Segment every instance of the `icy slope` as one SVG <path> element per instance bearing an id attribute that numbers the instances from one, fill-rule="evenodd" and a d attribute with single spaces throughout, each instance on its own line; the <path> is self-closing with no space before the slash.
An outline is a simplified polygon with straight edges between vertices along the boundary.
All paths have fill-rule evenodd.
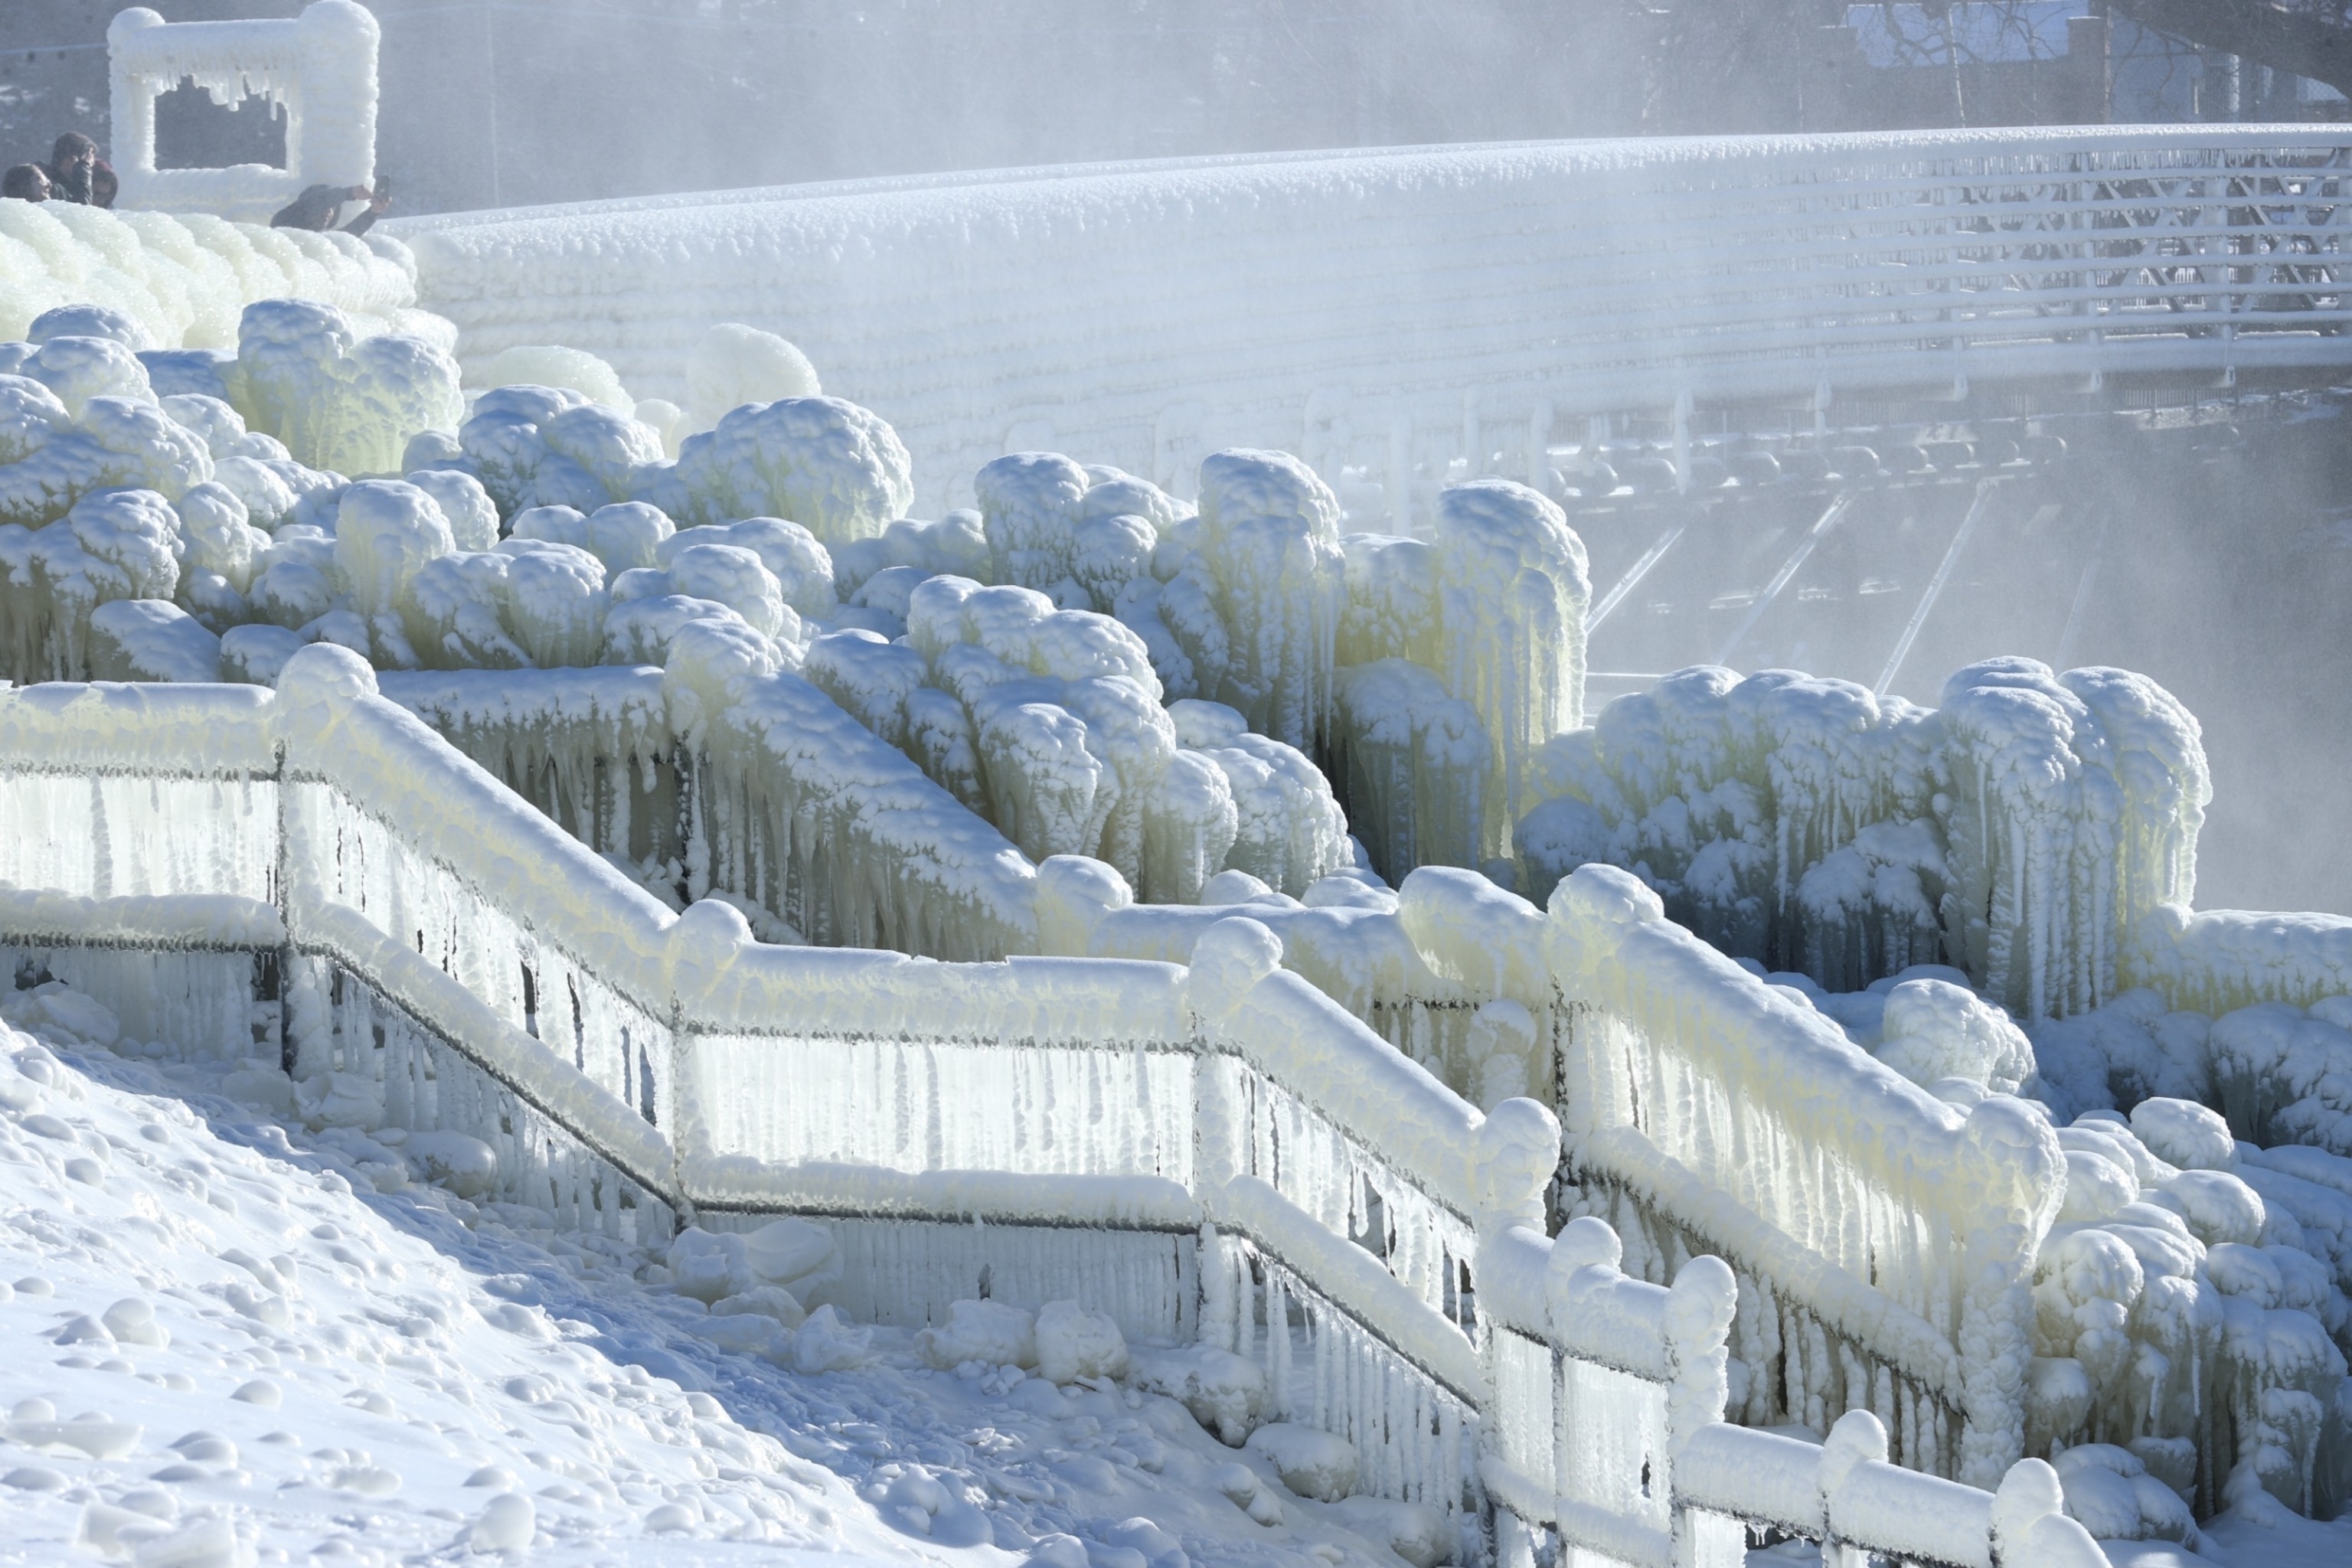
<path id="1" fill-rule="evenodd" d="M 0 1563 L 52 1563 L 77 1556 L 192 1568 L 305 1557 L 333 1563 L 464 1560 L 474 1550 L 530 1548 L 533 1562 L 775 1562 L 794 1547 L 881 1560 L 1105 1568 L 1189 1568 L 1189 1563 L 1385 1564 L 1398 1560 L 1339 1522 L 1366 1499 L 1330 1508 L 1286 1494 L 1270 1457 L 1223 1448 L 1173 1402 L 1101 1382 L 1067 1387 L 992 1367 L 934 1372 L 902 1331 L 709 1316 L 699 1301 L 634 1281 L 648 1257 L 600 1237 L 556 1236 L 534 1210 L 473 1205 L 408 1175 L 426 1163 L 352 1133 L 314 1141 L 211 1094 L 192 1070 L 97 1047 L 116 1026 L 85 997 L 58 991 L 8 1005 L 58 1048 L 0 1028 Z"/>

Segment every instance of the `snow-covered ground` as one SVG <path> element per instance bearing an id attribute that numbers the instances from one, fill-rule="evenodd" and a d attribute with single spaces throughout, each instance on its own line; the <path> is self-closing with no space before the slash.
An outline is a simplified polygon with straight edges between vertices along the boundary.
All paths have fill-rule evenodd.
<path id="1" fill-rule="evenodd" d="M 412 1173 L 400 1134 L 307 1133 L 222 1096 L 217 1070 L 149 1058 L 91 1001 L 54 985 L 1 1002 L 0 1165 L 0 1563 L 101 1558 L 163 1568 L 310 1560 L 331 1564 L 443 1562 L 496 1551 L 552 1563 L 791 1563 L 805 1552 L 871 1560 L 1073 1568 L 1189 1568 L 1192 1563 L 1396 1568 L 1397 1507 L 1358 1499 L 1329 1506 L 1289 1491 L 1263 1448 L 1226 1449 L 1173 1400 L 1097 1377 L 1063 1386 L 1004 1365 L 934 1369 L 905 1331 L 843 1324 L 825 1309 L 793 1331 L 773 1316 L 713 1313 L 667 1283 L 657 1256 L 601 1237 L 556 1234 L 536 1210 L 471 1203 Z M 2109 1545 L 2118 1565 L 2315 1568 L 2352 1561 L 2352 1520 L 2268 1528 L 2227 1516 L 2207 1527 L 2201 1555 L 2156 1542 Z M 1794 1542 L 1750 1554 L 1755 1566 L 1819 1563 L 1812 1547 Z"/>
<path id="2" fill-rule="evenodd" d="M 1394 1568 L 1395 1506 L 1358 1500 L 1329 1506 L 1291 1494 L 1260 1452 L 1226 1449 L 1174 1401 L 1097 1378 L 1065 1387 L 1000 1366 L 934 1370 L 906 1331 L 842 1324 L 824 1309 L 796 1331 L 759 1315 L 716 1316 L 664 1284 L 654 1256 L 600 1237 L 555 1234 L 534 1210 L 471 1203 L 419 1180 L 383 1144 L 346 1133 L 314 1138 L 220 1096 L 215 1073 L 146 1058 L 133 1041 L 98 1047 L 113 1024 L 86 998 L 58 990 L 0 999 L 16 1027 L 0 1036 L 0 1563 L 102 1559 L 174 1568 L 301 1560 L 331 1564 L 446 1562 L 496 1550 L 554 1563 L 792 1563 L 802 1552 L 872 1560 L 1074 1568 L 1171 1568 L 1228 1563 Z"/>

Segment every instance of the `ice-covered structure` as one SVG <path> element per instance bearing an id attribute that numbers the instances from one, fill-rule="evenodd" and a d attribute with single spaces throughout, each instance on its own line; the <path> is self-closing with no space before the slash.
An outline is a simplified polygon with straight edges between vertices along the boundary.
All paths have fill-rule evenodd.
<path id="1" fill-rule="evenodd" d="M 171 24 L 152 8 L 131 7 L 117 12 L 108 29 L 112 163 L 122 183 L 119 199 L 123 208 L 203 214 L 259 225 L 312 184 L 348 187 L 371 184 L 373 179 L 379 28 L 373 14 L 353 0 L 314 0 L 295 18 Z M 190 80 L 226 108 L 257 94 L 285 111 L 286 167 L 247 164 L 226 168 L 159 167 L 154 108 L 156 98 Z"/>
<path id="2" fill-rule="evenodd" d="M 1511 1099 L 1481 1115 L 1279 963 L 1285 946 L 1261 921 L 1227 917 L 1195 943 L 1189 965 L 1033 960 L 980 966 L 755 942 L 740 911 L 711 900 L 674 914 L 381 696 L 356 654 L 314 647 L 289 662 L 275 691 L 229 686 L 52 686 L 0 694 L 0 754 L 51 767 L 0 774 L 11 820 L 39 827 L 0 843 L 0 936 L 16 963 L 116 1003 L 121 1049 L 152 1037 L 220 1061 L 244 1094 L 280 1094 L 317 1126 L 399 1130 L 403 1146 L 465 1148 L 478 1196 L 546 1207 L 569 1227 L 672 1245 L 671 1277 L 717 1307 L 758 1296 L 771 1313 L 822 1276 L 825 1305 L 802 1330 L 794 1363 L 824 1370 L 840 1314 L 934 1328 L 927 1343 L 942 1357 L 1003 1328 L 1008 1358 L 1066 1370 L 1168 1392 L 1234 1443 L 1254 1433 L 1288 1483 L 1328 1496 L 1360 1488 L 1356 1510 L 1421 1563 L 1523 1554 L 1539 1537 L 1642 1560 L 1736 1561 L 1751 1519 L 1874 1550 L 1920 1549 L 1923 1511 L 1975 1562 L 2095 1563 L 2073 1488 L 2032 1459 L 2009 1468 L 1998 1496 L 1918 1473 L 1920 1422 L 1849 1409 L 1823 1448 L 1721 1424 L 1748 1375 L 1731 1350 L 1745 1294 L 1732 1268 L 1702 1258 L 1663 1288 L 1634 1277 L 1609 1228 L 1586 1217 L 1550 1239 L 1541 1223 L 1561 1134 L 1544 1106 Z M 1638 885 L 1588 869 L 1550 917 L 1563 980 L 1635 931 L 1611 914 Z M 1974 1436 L 1999 1407 L 1997 1379 L 1956 1440 L 1995 1477 L 2014 1429 Z M 776 1212 L 821 1215 L 824 1246 L 771 1259 Z M 2054 1159 L 2038 1186 L 2001 1190 L 2032 1219 L 2046 1206 Z M 2003 1138 L 1977 1136 L 1980 1179 L 2001 1182 Z M 1660 958 L 1706 951 L 1654 919 Z"/>
<path id="3" fill-rule="evenodd" d="M 1129 441 L 1150 388 L 1085 407 L 1150 477 L 1045 453 L 1035 410 L 1007 411 L 964 470 L 919 474 L 914 444 L 751 329 L 708 337 L 642 401 L 560 331 L 476 315 L 463 394 L 433 338 L 384 346 L 266 272 L 245 351 L 223 360 L 237 316 L 173 303 L 221 231 L 135 223 L 26 232 L 61 310 L 0 353 L 0 612 L 12 678 L 139 681 L 0 692 L 0 940 L 19 969 L 107 994 L 136 1037 L 188 1041 L 320 1121 L 461 1135 L 492 1149 L 502 1197 L 677 1247 L 677 1279 L 760 1292 L 727 1239 L 791 1213 L 832 1227 L 839 1312 L 1083 1372 L 1165 1392 L 1237 1444 L 1315 1493 L 1361 1487 L 1411 1562 L 1494 1552 L 1521 1568 L 1558 1542 L 1633 1562 L 1733 1562 L 1744 1521 L 1895 1556 L 2089 1563 L 2089 1534 L 2184 1538 L 2213 1509 L 2330 1510 L 2346 1496 L 2347 1184 L 2339 1072 L 2352 951 L 2342 921 L 2187 912 L 2205 777 L 2193 720 L 2138 677 L 1998 661 L 1960 672 L 1932 711 L 1787 672 L 1686 671 L 1582 726 L 1583 552 L 1538 492 L 1454 471 L 1352 395 L 1309 397 L 1305 462 L 1209 438 L 1216 420 L 1169 408 Z M 1434 516 L 1431 538 L 1344 533 L 1330 474 L 1367 432 L 1389 442 L 1393 527 Z M 506 268 L 570 223 L 432 245 L 444 283 Z M 1449 392 L 1473 476 L 1499 467 L 1478 402 Z M 976 510 L 905 516 L 971 475 Z M 856 1338 L 813 1316 L 810 1370 Z M 1221 201 L 1258 176 L 1174 171 Z M 1820 1446 L 1724 1422 L 1808 1427 Z"/>
<path id="4" fill-rule="evenodd" d="M 1675 918 L 1732 953 L 1807 973 L 1831 991 L 1851 991 L 1917 963 L 1954 962 L 1991 998 L 2027 1018 L 2082 1011 L 2121 991 L 2134 929 L 2161 906 L 2187 902 L 2193 889 L 2196 838 L 2211 789 L 2195 720 L 2162 689 L 2130 672 L 2091 668 L 2057 676 L 2032 659 L 2002 658 L 1968 667 L 1950 677 L 1937 710 L 1879 698 L 1849 682 L 1697 666 L 1608 706 L 1592 725 L 1548 741 L 1538 766 L 1546 800 L 1520 819 L 1515 837 L 1530 887 L 1547 887 L 1577 866 L 1596 860 L 1633 868 L 1664 897 Z"/>
<path id="5" fill-rule="evenodd" d="M 171 386 L 170 391 L 201 391 L 211 356 L 184 357 L 182 351 L 235 351 L 242 309 L 259 300 L 293 298 L 331 306 L 346 314 L 355 337 L 395 331 L 453 351 L 457 331 L 446 318 L 417 307 L 415 257 L 403 243 L 374 230 L 365 237 L 278 228 L 194 212 L 117 211 L 62 203 L 16 203 L 0 209 L 0 341 L 25 339 L 35 319 L 61 307 L 103 307 L 133 323 L 130 349 L 160 356 L 153 368 L 188 371 L 199 384 Z"/>

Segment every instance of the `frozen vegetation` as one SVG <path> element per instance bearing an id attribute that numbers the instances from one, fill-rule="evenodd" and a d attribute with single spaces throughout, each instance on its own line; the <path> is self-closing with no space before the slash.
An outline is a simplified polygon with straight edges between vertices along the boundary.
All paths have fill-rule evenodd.
<path id="1" fill-rule="evenodd" d="M 1585 711 L 1586 554 L 1556 503 L 1491 476 L 1437 489 L 1428 535 L 1364 532 L 1307 461 L 1248 447 L 1198 452 L 1176 493 L 1085 454 L 1023 451 L 927 478 L 882 414 L 833 395 L 793 344 L 739 324 L 709 329 L 656 400 L 577 349 L 509 342 L 461 375 L 447 324 L 416 314 L 399 246 L 0 203 L 1 298 L 0 459 L 0 771 L 5 1217 L 16 1231 L 5 1508 L 23 1539 L 162 1568 L 295 1555 L 677 1554 L 677 1539 L 1024 1553 L 1038 1568 L 1176 1568 L 1208 1560 L 1738 1563 L 1750 1525 L 1856 1552 L 2060 1568 L 2114 1562 L 2327 1560 L 2352 1484 L 2352 925 L 2189 908 L 2209 777 L 2196 720 L 2142 676 L 1997 658 L 1955 672 L 1932 710 L 1794 671 L 1692 668 Z M 907 515 L 968 479 L 973 508 Z"/>

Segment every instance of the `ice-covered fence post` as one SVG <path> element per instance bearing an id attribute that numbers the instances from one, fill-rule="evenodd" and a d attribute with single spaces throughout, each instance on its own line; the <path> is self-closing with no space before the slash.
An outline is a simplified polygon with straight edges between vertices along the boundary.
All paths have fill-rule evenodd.
<path id="1" fill-rule="evenodd" d="M 1865 1464 L 1883 1465 L 1888 1461 L 1888 1443 L 1885 1426 L 1874 1413 L 1864 1409 L 1848 1410 L 1834 1425 L 1824 1442 L 1816 1475 L 1822 1517 L 1828 1526 L 1822 1552 L 1823 1568 L 1868 1568 L 1871 1555 L 1866 1548 L 1842 1541 L 1836 1505 L 1837 1494 L 1853 1470 Z"/>
<path id="2" fill-rule="evenodd" d="M 1677 1273 L 1669 1290 L 1664 1316 L 1667 1370 L 1667 1481 L 1670 1496 L 1673 1474 L 1694 1435 L 1724 1418 L 1728 1395 L 1727 1337 L 1737 1307 L 1737 1281 L 1727 1263 L 1711 1255 L 1689 1258 Z M 1738 1521 L 1675 1504 L 1672 1517 L 1676 1568 L 1708 1568 L 1744 1561 L 1746 1531 Z"/>
<path id="3" fill-rule="evenodd" d="M 1259 921 L 1238 916 L 1217 921 L 1195 943 L 1183 985 L 1184 1005 L 1192 1020 L 1199 1057 L 1195 1075 L 1193 1197 L 1212 1215 L 1227 1183 L 1244 1171 L 1245 1127 L 1236 1059 L 1213 1050 L 1208 1041 L 1255 985 L 1280 967 L 1282 943 Z M 1220 1257 L 1221 1243 L 1213 1224 L 1204 1224 L 1201 1234 L 1201 1342 L 1229 1352 L 1235 1348 L 1242 1312 L 1246 1310 Z"/>
<path id="4" fill-rule="evenodd" d="M 680 1226 L 695 1224 L 692 1199 L 695 1162 L 716 1152 L 705 1103 L 697 1036 L 691 1020 L 709 1010 L 707 1004 L 721 977 L 754 942 L 747 917 L 734 906 L 710 899 L 689 905 L 667 933 L 667 970 L 671 1037 L 670 1104 L 647 1106 L 657 1125 L 664 1120 L 677 1165 L 674 1181 Z"/>
<path id="5" fill-rule="evenodd" d="M 1216 581 L 1218 605 L 1232 641 L 1231 663 L 1217 698 L 1244 713 L 1251 729 L 1319 758 L 1330 720 L 1337 628 L 1345 596 L 1345 559 L 1339 545 L 1339 504 L 1329 489 L 1297 458 L 1280 452 L 1234 449 L 1210 454 L 1200 468 L 1201 546 Z"/>
<path id="6" fill-rule="evenodd" d="M 1560 1139 L 1559 1122 L 1551 1110 L 1533 1099 L 1511 1098 L 1494 1107 L 1479 1126 L 1472 1156 L 1475 1163 L 1474 1176 L 1480 1212 L 1475 1222 L 1481 1234 L 1517 1226 L 1541 1230 L 1544 1221 L 1544 1189 L 1559 1167 Z"/>
<path id="7" fill-rule="evenodd" d="M 1990 1558 L 1996 1568 L 2102 1568 L 2109 1560 L 2080 1522 L 2064 1514 L 2063 1490 L 2057 1473 L 2046 1461 L 2028 1458 L 2012 1466 L 2001 1480 L 1991 1507 Z"/>
<path id="8" fill-rule="evenodd" d="M 1964 1423 L 1957 1479 L 1990 1491 L 2023 1454 L 2026 1389 L 2032 1354 L 2033 1305 L 2031 1288 L 2033 1258 L 2063 1201 L 2064 1163 L 2054 1132 L 2018 1100 L 1996 1096 L 1971 1108 L 1962 1131 L 1959 1181 L 1975 1189 L 1963 1209 L 1977 1216 L 1971 1228 L 1958 1238 L 1962 1279 L 1958 1341 L 1963 1380 Z"/>
<path id="9" fill-rule="evenodd" d="M 1442 614 L 1450 689 L 1475 710 L 1494 749 L 1482 817 L 1484 855 L 1507 855 L 1513 824 L 1532 805 L 1534 752 L 1555 735 L 1581 724 L 1584 676 L 1584 619 L 1591 595 L 1585 550 L 1558 505 L 1528 485 L 1486 478 L 1450 486 L 1440 494 L 1437 510 L 1437 557 L 1442 576 Z"/>

